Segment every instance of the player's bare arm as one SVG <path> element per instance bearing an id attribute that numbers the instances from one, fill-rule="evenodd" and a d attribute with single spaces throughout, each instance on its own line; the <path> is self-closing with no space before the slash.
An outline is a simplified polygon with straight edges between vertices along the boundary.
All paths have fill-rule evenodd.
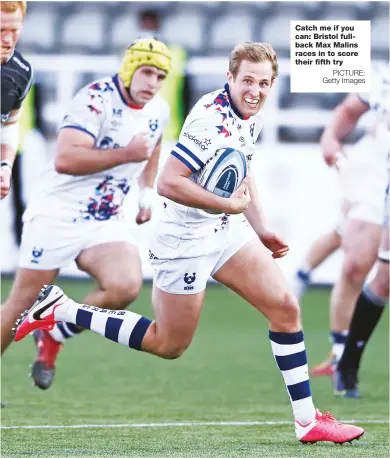
<path id="1" fill-rule="evenodd" d="M 335 164 L 337 160 L 337 153 L 342 152 L 342 141 L 355 127 L 361 116 L 369 110 L 369 106 L 361 100 L 357 94 L 349 94 L 335 110 L 332 119 L 331 124 L 325 129 L 320 142 L 324 158 L 327 164 L 331 166 Z"/>
<path id="2" fill-rule="evenodd" d="M 87 133 L 74 128 L 65 128 L 60 131 L 57 141 L 55 163 L 55 168 L 58 173 L 73 175 L 85 175 L 99 172 L 120 165 L 130 162 L 140 162 L 146 160 L 150 157 L 150 146 L 147 134 L 143 133 L 139 133 L 135 135 L 126 147 L 111 149 L 99 149 L 95 148 L 95 141 L 94 137 Z"/>
<path id="3" fill-rule="evenodd" d="M 11 185 L 12 169 L 15 159 L 18 147 L 19 131 L 18 119 L 20 114 L 21 109 L 16 109 L 11 111 L 10 115 L 6 123 L 1 126 L 1 157 L 0 180 L 0 195 L 1 199 L 5 198 L 8 194 Z"/>
<path id="4" fill-rule="evenodd" d="M 285 256 L 289 249 L 288 245 L 284 242 L 282 238 L 268 229 L 266 219 L 263 211 L 255 182 L 252 176 L 248 182 L 248 188 L 251 199 L 248 207 L 244 212 L 244 214 L 250 224 L 262 242 L 273 254 L 273 258 L 279 258 Z"/>
<path id="5" fill-rule="evenodd" d="M 236 214 L 241 213 L 248 207 L 250 200 L 250 194 L 246 192 L 248 179 L 245 179 L 239 188 L 228 199 L 220 197 L 206 190 L 188 178 L 192 172 L 190 169 L 174 156 L 170 156 L 167 160 L 158 181 L 157 186 L 158 193 L 162 196 L 166 197 L 180 204 L 195 208 L 213 210 L 222 213 Z"/>
<path id="6" fill-rule="evenodd" d="M 142 173 L 138 179 L 140 189 L 147 188 L 153 188 L 155 180 L 157 173 L 159 160 L 160 156 L 162 139 L 160 138 L 153 150 L 149 160 L 147 164 Z"/>
<path id="7" fill-rule="evenodd" d="M 262 209 L 258 192 L 255 181 L 251 172 L 249 173 L 250 179 L 248 183 L 248 189 L 251 197 L 251 201 L 247 209 L 244 213 L 248 221 L 254 230 L 260 237 L 262 233 L 266 231 L 267 223 L 264 213 Z"/>
<path id="8" fill-rule="evenodd" d="M 153 150 L 152 154 L 146 166 L 138 179 L 139 189 L 140 187 L 139 196 L 139 211 L 136 217 L 136 224 L 143 224 L 151 219 L 151 208 L 155 193 L 154 188 L 153 190 L 155 180 L 157 173 L 161 149 L 162 138 L 160 138 Z"/>

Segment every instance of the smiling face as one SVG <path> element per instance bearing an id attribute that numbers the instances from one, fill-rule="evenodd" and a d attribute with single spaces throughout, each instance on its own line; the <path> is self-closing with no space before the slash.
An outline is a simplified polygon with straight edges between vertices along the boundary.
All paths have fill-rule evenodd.
<path id="1" fill-rule="evenodd" d="M 131 81 L 131 85 L 129 90 L 129 94 L 133 102 L 137 105 L 142 106 L 149 102 L 160 89 L 167 75 L 166 72 L 153 66 L 142 66 L 135 71 Z"/>
<path id="2" fill-rule="evenodd" d="M 271 61 L 267 60 L 259 62 L 252 62 L 248 60 L 242 60 L 239 65 L 236 77 L 229 70 L 228 77 L 230 95 L 235 105 L 241 114 L 245 117 L 255 115 L 263 106 L 267 98 L 274 81 L 272 65 Z"/>
<path id="3" fill-rule="evenodd" d="M 21 33 L 23 21 L 23 11 L 19 8 L 14 11 L 7 11 L 1 10 L 0 16 L 1 32 L 1 64 L 4 64 L 7 60 L 12 54 Z"/>

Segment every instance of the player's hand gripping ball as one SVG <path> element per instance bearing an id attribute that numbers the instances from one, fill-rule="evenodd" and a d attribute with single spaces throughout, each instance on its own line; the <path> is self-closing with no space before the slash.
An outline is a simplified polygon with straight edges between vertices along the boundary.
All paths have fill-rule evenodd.
<path id="1" fill-rule="evenodd" d="M 197 182 L 201 186 L 205 189 L 221 197 L 229 198 L 234 191 L 238 188 L 247 174 L 247 165 L 245 156 L 242 152 L 232 148 L 222 148 L 217 150 L 213 156 L 209 159 L 201 170 Z M 209 213 L 218 213 L 212 210 L 204 210 Z"/>

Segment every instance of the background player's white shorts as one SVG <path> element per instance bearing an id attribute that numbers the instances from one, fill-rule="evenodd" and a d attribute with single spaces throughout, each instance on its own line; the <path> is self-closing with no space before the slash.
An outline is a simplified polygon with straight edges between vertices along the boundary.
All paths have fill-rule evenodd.
<path id="1" fill-rule="evenodd" d="M 375 138 L 370 135 L 366 135 L 353 149 L 348 155 L 348 159 L 344 161 L 340 169 L 340 174 L 343 199 L 350 201 L 350 208 L 347 215 L 348 219 L 356 219 L 379 225 L 382 225 L 385 211 L 385 198 L 386 188 L 388 184 L 388 142 L 387 138 Z M 345 225 L 343 215 L 341 218 L 341 226 Z"/>
<path id="2" fill-rule="evenodd" d="M 150 261 L 155 271 L 154 284 L 163 291 L 173 294 L 194 294 L 203 291 L 206 287 L 208 279 L 216 272 L 241 248 L 257 236 L 247 221 L 242 217 L 230 217 L 230 221 L 224 229 L 205 237 L 201 238 L 186 240 L 181 239 L 180 236 L 172 235 L 164 224 L 157 226 L 150 239 L 149 246 Z"/>
<path id="3" fill-rule="evenodd" d="M 127 242 L 135 245 L 131 230 L 131 225 L 127 222 L 122 220 L 85 222 L 79 223 L 74 223 L 56 220 L 45 216 L 37 216 L 24 223 L 20 252 L 19 267 L 37 270 L 50 270 L 65 267 L 77 258 L 81 251 L 96 245 L 114 242 Z"/>

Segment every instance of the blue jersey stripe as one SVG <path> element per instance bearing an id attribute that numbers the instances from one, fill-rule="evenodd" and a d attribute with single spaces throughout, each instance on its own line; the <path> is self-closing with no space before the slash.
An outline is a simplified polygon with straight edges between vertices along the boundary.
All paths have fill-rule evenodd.
<path id="1" fill-rule="evenodd" d="M 176 152 L 174 151 L 172 151 L 171 154 L 178 159 L 183 163 L 193 172 L 197 172 L 197 170 L 185 159 Z"/>
<path id="2" fill-rule="evenodd" d="M 182 144 L 181 143 L 177 143 L 176 146 L 177 147 L 182 151 L 185 153 L 192 159 L 202 168 L 204 165 L 204 163 L 195 155 L 187 148 Z"/>

